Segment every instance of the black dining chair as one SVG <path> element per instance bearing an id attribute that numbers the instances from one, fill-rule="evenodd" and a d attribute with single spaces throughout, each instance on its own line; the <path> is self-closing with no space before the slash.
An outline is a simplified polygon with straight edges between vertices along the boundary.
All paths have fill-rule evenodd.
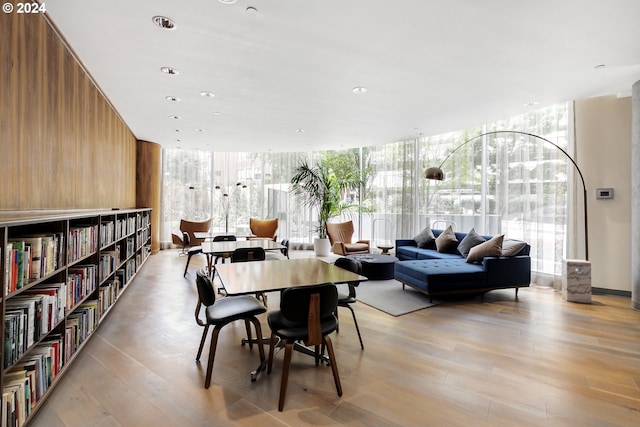
<path id="1" fill-rule="evenodd" d="M 253 323 L 256 331 L 256 336 L 261 364 L 266 360 L 263 346 L 261 325 L 256 316 L 266 312 L 266 307 L 254 296 L 247 295 L 226 297 L 217 300 L 211 281 L 205 269 L 196 272 L 196 282 L 198 293 L 198 300 L 195 312 L 196 323 L 204 328 L 196 358 L 199 361 L 210 325 L 214 327 L 211 339 L 205 382 L 205 388 L 209 388 L 211 379 L 219 332 L 224 326 L 237 320 L 244 320 L 248 337 L 249 345 L 252 349 L 251 330 L 250 324 Z M 200 310 L 204 305 L 205 311 L 205 320 L 200 319 Z"/>
<path id="2" fill-rule="evenodd" d="M 264 261 L 266 258 L 266 254 L 265 250 L 261 247 L 251 247 L 247 248 L 237 248 L 231 255 L 231 262 L 233 263 L 237 262 L 260 261 Z"/>
<path id="3" fill-rule="evenodd" d="M 343 307 L 348 308 L 351 312 L 361 346 L 361 349 L 364 349 L 363 341 L 361 335 L 355 313 L 352 306 L 357 302 L 356 293 L 356 287 L 361 283 L 356 281 L 354 282 L 348 282 L 348 293 L 345 293 L 338 289 L 338 307 Z M 362 264 L 353 258 L 341 257 L 334 262 L 334 265 L 360 275 L 362 274 Z M 338 310 L 336 310 L 335 316 L 338 317 Z"/>
<path id="4" fill-rule="evenodd" d="M 302 340 L 306 345 L 315 347 L 316 365 L 318 364 L 320 354 L 318 350 L 319 345 L 326 346 L 338 396 L 342 396 L 342 391 L 337 364 L 333 347 L 329 335 L 337 329 L 338 321 L 334 314 L 337 306 L 338 296 L 336 287 L 332 282 L 319 285 L 289 288 L 282 291 L 281 296 L 280 309 L 272 311 L 267 314 L 267 320 L 272 332 L 271 334 L 267 374 L 271 373 L 275 346 L 278 337 L 285 342 L 285 352 L 283 364 L 278 407 L 279 412 L 283 410 L 294 343 Z"/>
<path id="5" fill-rule="evenodd" d="M 214 236 L 213 240 L 214 242 L 227 241 L 236 241 L 237 239 L 235 235 L 216 235 L 218 236 Z M 224 263 L 224 259 L 228 258 L 231 256 L 231 252 L 227 252 L 229 253 L 225 253 L 222 255 L 217 255 L 214 260 L 214 265 L 215 263 L 216 265 L 221 258 Z"/>

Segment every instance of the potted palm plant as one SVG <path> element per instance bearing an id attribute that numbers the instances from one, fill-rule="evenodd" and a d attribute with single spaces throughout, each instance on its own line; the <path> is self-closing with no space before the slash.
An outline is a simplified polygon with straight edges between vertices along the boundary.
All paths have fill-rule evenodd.
<path id="1" fill-rule="evenodd" d="M 317 214 L 317 222 L 315 228 L 318 237 L 314 239 L 314 250 L 317 256 L 328 256 L 330 251 L 330 244 L 326 232 L 325 224 L 331 218 L 355 207 L 342 201 L 342 196 L 345 191 L 359 189 L 363 183 L 357 176 L 349 176 L 338 178 L 332 171 L 326 161 L 321 161 L 314 165 L 310 165 L 307 161 L 302 161 L 295 169 L 291 181 L 291 191 L 302 205 L 315 209 Z"/>

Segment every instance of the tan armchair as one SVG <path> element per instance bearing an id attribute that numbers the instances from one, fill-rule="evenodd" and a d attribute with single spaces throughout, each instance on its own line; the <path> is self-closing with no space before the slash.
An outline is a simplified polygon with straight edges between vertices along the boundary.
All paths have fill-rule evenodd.
<path id="1" fill-rule="evenodd" d="M 175 244 L 183 247 L 188 246 L 196 246 L 201 244 L 205 239 L 195 239 L 194 232 L 205 232 L 209 230 L 211 223 L 211 218 L 203 221 L 192 221 L 181 219 L 179 229 L 181 234 L 172 233 L 172 242 Z M 183 238 L 183 233 L 187 233 L 189 237 L 188 242 L 185 242 Z"/>
<path id="2" fill-rule="evenodd" d="M 250 230 L 254 238 L 267 238 L 276 241 L 277 236 L 276 234 L 278 227 L 278 220 L 277 218 L 266 220 L 262 220 L 254 218 L 250 218 L 249 223 Z"/>
<path id="3" fill-rule="evenodd" d="M 326 230 L 334 253 L 344 256 L 354 254 L 366 254 L 370 253 L 370 240 L 359 240 L 352 244 L 352 237 L 354 233 L 354 228 L 352 220 L 342 223 L 326 223 Z"/>

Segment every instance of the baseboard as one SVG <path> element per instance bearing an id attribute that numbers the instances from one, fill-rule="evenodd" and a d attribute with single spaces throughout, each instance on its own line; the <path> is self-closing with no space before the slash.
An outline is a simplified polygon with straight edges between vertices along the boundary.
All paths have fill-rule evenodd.
<path id="1" fill-rule="evenodd" d="M 626 297 L 631 298 L 632 295 L 630 291 L 617 290 L 604 288 L 592 287 L 592 294 L 597 295 L 609 295 Z"/>

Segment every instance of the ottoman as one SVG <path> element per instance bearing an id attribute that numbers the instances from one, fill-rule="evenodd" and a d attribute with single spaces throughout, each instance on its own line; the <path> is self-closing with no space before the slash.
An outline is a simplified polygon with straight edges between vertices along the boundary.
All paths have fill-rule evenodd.
<path id="1" fill-rule="evenodd" d="M 349 255 L 346 257 L 358 260 L 362 265 L 362 275 L 371 280 L 388 280 L 394 278 L 394 265 L 399 259 L 394 256 L 378 254 L 363 254 L 361 255 Z"/>

